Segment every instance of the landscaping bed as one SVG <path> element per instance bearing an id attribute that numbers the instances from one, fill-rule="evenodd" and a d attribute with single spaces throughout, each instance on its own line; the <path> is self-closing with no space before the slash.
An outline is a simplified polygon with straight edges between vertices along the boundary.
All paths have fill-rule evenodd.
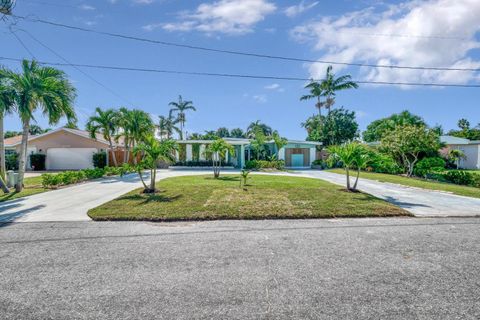
<path id="1" fill-rule="evenodd" d="M 476 198 L 480 198 L 480 188 L 453 184 L 428 180 L 420 178 L 402 176 L 398 175 L 378 173 L 368 172 L 361 172 L 360 177 L 364 179 L 376 180 L 376 181 L 392 183 L 413 187 L 448 192 L 458 195 L 472 197 Z M 332 169 L 327 171 L 341 174 L 345 174 L 344 169 Z"/>
<path id="2" fill-rule="evenodd" d="M 217 179 L 210 176 L 190 176 L 171 178 L 160 181 L 157 186 L 160 190 L 157 194 L 151 195 L 141 194 L 142 189 L 135 190 L 89 211 L 88 215 L 94 220 L 131 220 L 164 221 L 233 219 L 284 219 L 307 218 L 363 217 L 408 216 L 408 212 L 385 201 L 363 193 L 351 193 L 338 186 L 321 180 L 306 178 L 278 176 L 256 175 L 250 177 L 246 186 L 241 188 L 239 176 L 225 175 Z"/>

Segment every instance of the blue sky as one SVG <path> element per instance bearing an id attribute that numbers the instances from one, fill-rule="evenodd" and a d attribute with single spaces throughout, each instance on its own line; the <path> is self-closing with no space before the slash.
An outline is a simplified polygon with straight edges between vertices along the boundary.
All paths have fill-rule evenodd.
<path id="1" fill-rule="evenodd" d="M 468 68 L 480 68 L 479 31 L 480 2 L 472 0 L 390 1 L 325 0 L 311 1 L 240 0 L 202 0 L 198 1 L 160 0 L 69 0 L 61 1 L 19 0 L 15 12 L 19 16 L 33 15 L 47 20 L 100 30 L 187 44 L 312 59 L 364 63 Z M 252 121 L 261 119 L 291 139 L 304 139 L 306 134 L 299 124 L 315 112 L 312 102 L 300 102 L 299 97 L 305 93 L 302 82 L 218 78 L 85 69 L 88 74 L 112 90 L 114 95 L 73 68 L 64 67 L 78 91 L 76 106 L 81 126 L 97 106 L 104 108 L 124 106 L 140 108 L 151 113 L 154 118 L 169 111 L 168 103 L 181 94 L 198 108 L 187 116 L 187 132 L 200 132 L 222 126 L 245 128 Z M 39 61 L 62 62 L 59 58 L 18 29 L 24 29 L 73 63 L 210 72 L 303 77 L 321 77 L 326 66 L 202 52 L 124 40 L 59 28 L 21 20 L 13 29 Z M 456 127 L 457 119 L 465 117 L 474 125 L 480 122 L 480 89 L 462 88 L 412 88 L 363 85 L 360 89 L 338 93 L 337 105 L 357 112 L 357 119 L 362 130 L 373 120 L 407 109 L 424 117 L 430 125 L 440 124 L 447 130 Z M 335 66 L 335 73 L 347 73 L 360 80 L 404 82 L 480 83 L 479 72 L 459 72 L 379 69 Z M 5 23 L 0 23 L 1 55 L 14 58 L 31 58 L 29 54 L 11 34 Z M 6 118 L 6 130 L 20 130 L 20 122 L 15 116 Z M 3 65 L 17 70 L 19 63 L 3 61 Z M 38 114 L 38 124 L 46 127 L 48 123 Z"/>

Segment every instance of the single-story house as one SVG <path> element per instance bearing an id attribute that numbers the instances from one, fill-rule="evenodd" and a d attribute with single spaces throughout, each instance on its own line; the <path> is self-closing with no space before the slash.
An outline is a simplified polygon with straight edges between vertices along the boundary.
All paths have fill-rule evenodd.
<path id="1" fill-rule="evenodd" d="M 93 153 L 102 152 L 108 150 L 109 146 L 108 142 L 98 135 L 96 139 L 92 139 L 87 131 L 65 128 L 62 127 L 43 134 L 29 137 L 27 152 L 27 169 L 32 169 L 29 162 L 30 154 L 38 153 L 46 155 L 46 170 L 77 170 L 89 168 L 93 168 Z M 22 135 L 5 139 L 6 152 L 20 152 Z"/>
<path id="2" fill-rule="evenodd" d="M 447 154 L 449 150 L 455 149 L 460 150 L 465 154 L 466 158 L 459 161 L 459 167 L 463 169 L 480 169 L 480 141 L 474 141 L 463 138 L 460 138 L 452 136 L 441 136 L 439 140 L 447 146 L 441 151 Z"/>
<path id="3" fill-rule="evenodd" d="M 321 146 L 321 142 L 306 141 L 288 140 L 287 144 L 279 150 L 277 151 L 274 142 L 270 141 L 266 143 L 271 154 L 278 154 L 278 160 L 284 160 L 287 168 L 310 168 L 314 160 L 317 160 L 317 146 Z M 253 160 L 252 153 L 251 140 L 238 138 L 224 138 L 224 140 L 235 148 L 235 155 L 227 154 L 226 157 L 226 162 L 233 164 L 234 167 L 239 168 L 244 168 L 246 161 Z M 194 160 L 194 146 L 198 146 L 198 160 L 205 160 L 205 150 L 207 145 L 212 143 L 214 140 L 179 140 L 177 144 L 185 145 L 185 160 L 190 161 Z M 177 160 L 179 160 L 179 153 L 177 153 Z"/>

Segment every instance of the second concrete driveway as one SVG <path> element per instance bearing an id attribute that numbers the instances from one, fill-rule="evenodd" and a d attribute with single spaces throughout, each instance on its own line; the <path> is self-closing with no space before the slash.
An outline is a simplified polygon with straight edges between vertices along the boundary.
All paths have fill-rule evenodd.
<path id="1" fill-rule="evenodd" d="M 366 179 L 360 179 L 358 187 L 361 191 L 365 192 L 394 204 L 412 213 L 418 217 L 457 217 L 480 216 L 480 199 L 454 195 L 449 193 L 405 186 Z M 316 178 L 340 185 L 345 186 L 347 178 L 343 175 L 324 171 L 308 170 L 303 171 L 296 171 L 288 175 L 302 176 Z"/>
<path id="2" fill-rule="evenodd" d="M 64 221 L 87 221 L 91 220 L 86 214 L 89 210 L 142 186 L 140 180 L 137 174 L 131 174 L 123 177 L 111 177 L 43 193 L 2 203 L 0 203 L 0 222 L 10 221 L 21 222 Z M 205 174 L 205 172 L 199 171 L 172 171 L 162 170 L 157 173 L 158 180 L 173 176 L 200 174 Z"/>

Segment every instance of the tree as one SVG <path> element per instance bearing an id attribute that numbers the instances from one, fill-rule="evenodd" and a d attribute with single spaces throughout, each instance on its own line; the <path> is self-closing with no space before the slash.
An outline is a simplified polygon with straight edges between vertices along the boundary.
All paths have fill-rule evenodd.
<path id="1" fill-rule="evenodd" d="M 375 142 L 379 141 L 388 133 L 393 130 L 398 126 L 403 126 L 407 125 L 416 126 L 426 127 L 427 125 L 423 119 L 419 116 L 413 114 L 406 110 L 400 113 L 396 114 L 392 114 L 391 116 L 373 121 L 373 122 L 368 125 L 366 130 L 363 134 L 364 141 L 369 142 Z"/>
<path id="2" fill-rule="evenodd" d="M 231 155 L 235 155 L 235 151 L 234 147 L 221 138 L 218 138 L 210 144 L 207 148 L 206 152 L 212 155 L 214 175 L 214 178 L 219 178 L 220 174 L 220 170 L 222 165 L 222 158 L 224 159 L 226 158 L 226 154 L 228 151 Z"/>
<path id="3" fill-rule="evenodd" d="M 322 121 L 320 121 L 318 116 L 314 116 L 308 119 L 302 124 L 307 130 L 308 135 L 306 140 L 313 141 L 317 141 L 322 142 L 324 146 L 339 145 L 351 141 L 357 137 L 358 137 L 358 124 L 356 121 L 355 112 L 347 110 L 343 108 L 332 110 L 326 117 L 322 116 Z"/>
<path id="4" fill-rule="evenodd" d="M 30 126 L 29 133 L 30 135 L 35 136 L 33 135 L 38 135 L 43 134 L 51 130 L 50 128 L 44 129 L 37 125 L 33 124 Z"/>
<path id="5" fill-rule="evenodd" d="M 180 134 L 180 129 L 176 126 L 178 122 L 175 118 L 174 119 L 170 113 L 169 116 L 165 117 L 166 116 L 159 116 L 159 122 L 157 126 L 158 130 L 158 133 L 160 137 L 160 140 L 164 140 L 165 137 L 167 140 L 172 139 L 174 132 Z"/>
<path id="6" fill-rule="evenodd" d="M 228 129 L 229 128 L 223 127 L 221 127 L 216 130 L 216 135 L 221 138 L 226 138 L 230 137 L 230 133 Z"/>
<path id="7" fill-rule="evenodd" d="M 466 159 L 466 156 L 464 152 L 458 149 L 453 149 L 448 152 L 448 157 L 456 164 L 456 168 L 459 169 L 459 161 L 462 159 Z"/>
<path id="8" fill-rule="evenodd" d="M 5 115 L 9 114 L 15 111 L 15 96 L 16 92 L 7 80 L 7 78 L 2 69 L 0 69 L 0 187 L 4 193 L 9 193 L 9 189 L 7 187 L 5 182 L 6 176 L 6 164 L 5 157 L 6 159 L 5 145 L 4 138 L 5 140 L 4 127 L 4 119 Z"/>
<path id="9" fill-rule="evenodd" d="M 90 134 L 91 138 L 96 139 L 99 132 L 103 137 L 109 144 L 110 149 L 112 154 L 112 159 L 115 167 L 119 165 L 117 161 L 113 143 L 118 131 L 119 125 L 119 115 L 117 111 L 113 109 L 108 109 L 104 111 L 100 108 L 98 106 L 95 110 L 95 115 L 90 117 L 86 125 L 86 129 Z"/>
<path id="10" fill-rule="evenodd" d="M 184 135 L 183 132 L 186 120 L 186 111 L 190 110 L 195 111 L 196 111 L 196 109 L 193 105 L 192 101 L 185 101 L 183 100 L 181 95 L 179 95 L 179 97 L 178 102 L 170 102 L 169 105 L 173 107 L 170 111 L 170 115 L 174 114 L 172 113 L 177 113 L 177 119 L 180 124 L 180 140 L 183 140 Z"/>
<path id="11" fill-rule="evenodd" d="M 258 121 L 253 122 L 248 126 L 247 130 L 247 134 L 246 134 L 248 138 L 254 138 L 255 135 L 258 130 L 261 130 L 265 136 L 270 136 L 272 133 L 272 128 L 269 126 L 265 124 L 260 122 L 260 120 L 256 120 Z"/>
<path id="12" fill-rule="evenodd" d="M 120 137 L 123 137 L 125 149 L 123 162 L 128 164 L 130 152 L 133 148 L 145 138 L 153 135 L 154 125 L 149 114 L 142 110 L 135 109 L 131 110 L 124 108 L 120 108 L 118 116 L 118 123 L 121 133 L 117 135 L 116 140 Z M 136 162 L 136 158 L 134 158 L 134 162 Z"/>
<path id="13" fill-rule="evenodd" d="M 460 129 L 463 130 L 469 130 L 470 128 L 470 122 L 466 119 L 463 118 L 459 120 L 457 124 Z"/>
<path id="14" fill-rule="evenodd" d="M 354 89 L 358 88 L 358 84 L 351 80 L 351 75 L 344 75 L 337 78 L 335 74 L 332 71 L 333 67 L 331 65 L 327 67 L 325 78 L 321 81 L 321 88 L 323 89 L 323 93 L 326 98 L 325 106 L 330 114 L 331 107 L 335 102 L 336 92 L 349 89 Z"/>
<path id="15" fill-rule="evenodd" d="M 259 127 L 256 127 L 254 132 L 253 134 L 253 138 L 251 141 L 250 146 L 252 150 L 254 153 L 256 159 L 258 160 L 262 158 L 266 158 L 267 149 L 266 144 L 267 140 L 267 136 L 265 135 L 263 130 Z"/>
<path id="16" fill-rule="evenodd" d="M 453 130 L 449 131 L 449 135 L 461 138 L 463 138 L 471 140 L 480 140 L 480 124 L 473 128 L 470 127 L 470 122 L 466 119 L 460 119 L 458 122 L 458 126 L 460 130 Z"/>
<path id="17" fill-rule="evenodd" d="M 325 96 L 325 92 L 320 82 L 315 81 L 312 79 L 309 84 L 305 85 L 305 89 L 308 89 L 310 93 L 306 95 L 303 95 L 300 99 L 300 101 L 304 101 L 314 99 L 318 100 L 317 101 L 315 105 L 318 111 L 318 116 L 321 117 L 321 108 L 324 107 L 325 103 L 321 101 L 321 97 Z"/>
<path id="18" fill-rule="evenodd" d="M 348 191 L 356 191 L 359 179 L 360 171 L 365 168 L 370 161 L 369 154 L 367 148 L 363 145 L 356 142 L 352 142 L 344 145 L 337 145 L 328 147 L 329 155 L 329 161 L 337 163 L 338 161 L 344 167 L 346 174 L 346 185 Z M 351 186 L 350 177 L 350 170 L 356 169 L 357 173 L 356 180 L 352 188 Z"/>
<path id="19" fill-rule="evenodd" d="M 7 139 L 13 137 L 18 136 L 22 134 L 22 132 L 14 131 L 6 131 L 4 134 L 4 138 Z"/>
<path id="20" fill-rule="evenodd" d="M 280 134 L 275 130 L 272 134 L 272 136 L 271 137 L 274 143 L 276 148 L 276 152 L 277 158 L 278 159 L 280 149 L 287 145 L 288 141 L 286 138 L 280 136 Z"/>
<path id="21" fill-rule="evenodd" d="M 235 128 L 231 130 L 230 135 L 233 138 L 245 138 L 245 134 L 242 129 L 238 128 Z"/>
<path id="22" fill-rule="evenodd" d="M 387 133 L 381 140 L 381 149 L 390 154 L 395 158 L 399 159 L 406 170 L 408 176 L 412 176 L 414 167 L 418 160 L 421 154 L 437 153 L 441 145 L 440 142 L 439 137 L 434 131 L 423 126 L 403 125 L 401 126 L 397 126 L 394 130 Z"/>
<path id="23" fill-rule="evenodd" d="M 202 140 L 215 140 L 219 138 L 217 135 L 216 131 L 210 130 L 209 131 L 205 131 L 205 133 L 206 134 L 202 135 Z"/>
<path id="24" fill-rule="evenodd" d="M 79 128 L 77 122 L 78 121 L 69 121 L 71 122 L 66 122 L 68 123 L 64 125 L 64 128 L 71 129 L 79 130 Z"/>
<path id="25" fill-rule="evenodd" d="M 3 74 L 10 82 L 15 91 L 17 111 L 20 117 L 22 124 L 22 137 L 19 164 L 18 182 L 16 186 L 16 191 L 21 192 L 23 188 L 23 182 L 26 165 L 27 147 L 31 121 L 35 120 L 33 114 L 40 109 L 44 115 L 48 117 L 50 126 L 57 124 L 61 118 L 66 117 L 68 121 L 73 121 L 76 117 L 73 105 L 76 95 L 75 89 L 68 80 L 65 73 L 62 71 L 51 67 L 41 66 L 35 61 L 22 60 L 22 73 L 16 73 L 8 70 Z"/>
<path id="26" fill-rule="evenodd" d="M 144 138 L 144 141 L 134 147 L 134 153 L 135 157 L 142 155 L 142 165 L 138 169 L 138 173 L 144 187 L 144 193 L 153 193 L 157 192 L 156 185 L 157 162 L 162 160 L 169 162 L 174 161 L 174 151 L 177 150 L 177 144 L 172 140 L 164 140 L 160 142 L 152 136 Z M 147 186 L 142 177 L 142 166 L 146 168 L 150 170 L 150 184 Z"/>

